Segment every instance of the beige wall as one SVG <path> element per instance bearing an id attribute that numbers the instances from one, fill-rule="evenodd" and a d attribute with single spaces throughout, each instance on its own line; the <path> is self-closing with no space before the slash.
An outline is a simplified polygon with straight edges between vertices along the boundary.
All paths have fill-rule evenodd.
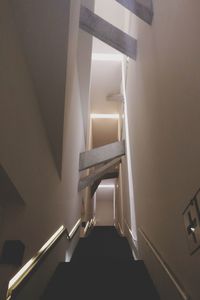
<path id="1" fill-rule="evenodd" d="M 90 87 L 91 75 L 90 77 L 91 69 L 91 54 L 93 41 L 93 37 L 84 31 L 80 29 L 79 28 L 78 45 L 78 64 L 79 80 L 81 96 L 82 111 L 84 119 L 84 123 L 85 139 L 89 139 L 89 126 L 90 118 L 89 120 L 90 101 L 89 96 L 90 98 Z M 83 5 L 92 11 L 94 10 L 94 0 L 81 0 L 81 4 Z"/>
<path id="2" fill-rule="evenodd" d="M 0 76 L 0 163 L 17 189 L 24 202 L 19 208 L 12 206 L 9 202 L 6 209 L 1 208 L 1 235 L 0 240 L 1 246 L 5 239 L 20 239 L 25 245 L 24 263 L 35 254 L 35 253 L 54 232 L 63 224 L 70 230 L 80 216 L 81 197 L 77 190 L 79 175 L 78 169 L 80 152 L 85 150 L 84 123 L 81 107 L 82 95 L 79 91 L 79 80 L 77 68 L 77 50 L 80 1 L 71 1 L 69 36 L 67 70 L 66 76 L 67 80 L 66 87 L 63 136 L 63 154 L 61 179 L 57 170 L 50 147 L 43 120 L 40 111 L 31 75 L 29 71 L 23 49 L 8 1 L 0 1 L 0 17 L 1 21 L 0 32 L 1 39 L 0 58 L 1 69 Z M 90 61 L 84 60 L 79 68 L 85 68 Z"/>
<path id="3" fill-rule="evenodd" d="M 136 63 L 130 60 L 128 71 L 127 91 L 128 103 L 129 125 L 133 163 L 134 186 L 136 205 L 138 226 L 142 228 L 181 283 L 194 300 L 199 299 L 200 292 L 199 281 L 199 252 L 190 257 L 185 234 L 182 213 L 189 201 L 200 184 L 199 154 L 200 150 L 199 130 L 200 126 L 200 104 L 199 100 L 200 88 L 199 80 L 200 68 L 199 54 L 200 50 L 200 42 L 199 35 L 200 21 L 199 17 L 200 5 L 199 1 L 190 1 L 176 0 L 164 1 L 154 0 L 154 19 L 151 27 L 132 16 L 132 26 L 136 24 L 138 43 L 138 55 Z M 179 299 L 175 291 L 167 283 L 167 279 L 160 273 L 150 259 L 151 253 L 149 248 L 147 252 L 140 236 L 140 250 L 145 261 L 148 265 L 152 275 L 156 281 L 162 295 L 162 300 Z"/>
<path id="4" fill-rule="evenodd" d="M 95 213 L 96 225 L 99 226 L 113 226 L 114 224 L 114 209 L 113 205 L 114 205 L 113 199 L 114 193 L 114 189 L 112 188 L 100 188 L 100 186 L 97 190 L 96 195 L 96 208 Z M 103 183 L 101 184 L 106 183 L 106 180 L 105 180 L 101 182 Z"/>

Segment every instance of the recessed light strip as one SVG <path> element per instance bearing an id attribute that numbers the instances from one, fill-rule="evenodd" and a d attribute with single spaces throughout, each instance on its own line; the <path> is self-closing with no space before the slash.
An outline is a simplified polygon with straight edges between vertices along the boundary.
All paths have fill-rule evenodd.
<path id="1" fill-rule="evenodd" d="M 99 114 L 94 113 L 90 114 L 91 119 L 119 119 L 119 114 Z"/>
<path id="2" fill-rule="evenodd" d="M 115 54 L 103 53 L 93 53 L 92 56 L 92 60 L 95 61 L 117 61 L 122 62 L 123 58 L 123 55 L 119 54 Z"/>
<path id="3" fill-rule="evenodd" d="M 105 185 L 101 184 L 103 185 L 99 185 L 99 188 L 115 188 L 115 185 L 111 184 L 109 185 Z"/>

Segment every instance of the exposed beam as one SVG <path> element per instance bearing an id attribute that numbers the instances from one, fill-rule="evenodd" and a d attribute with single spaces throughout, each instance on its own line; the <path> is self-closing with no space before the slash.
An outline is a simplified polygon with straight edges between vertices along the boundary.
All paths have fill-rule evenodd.
<path id="1" fill-rule="evenodd" d="M 103 175 L 100 179 L 96 180 L 92 186 L 91 187 L 91 198 L 93 197 L 98 187 L 102 180 L 107 179 L 117 178 L 119 176 L 119 172 L 117 171 L 110 172 L 112 171 L 109 172 Z"/>
<path id="2" fill-rule="evenodd" d="M 115 158 L 125 155 L 125 142 L 123 141 L 119 141 L 110 144 L 95 148 L 91 150 L 84 152 L 80 154 L 79 165 L 79 171 L 81 171 L 94 166 L 108 161 Z"/>
<path id="3" fill-rule="evenodd" d="M 101 179 L 99 179 L 95 181 L 91 187 L 91 199 L 93 197 L 98 187 L 101 182 Z"/>
<path id="4" fill-rule="evenodd" d="M 85 7 L 81 5 L 80 18 L 80 25 L 79 23 L 80 28 L 104 42 L 119 51 L 126 55 L 135 60 L 136 59 L 137 47 L 137 40 L 133 38 L 103 19 Z"/>
<path id="5" fill-rule="evenodd" d="M 119 176 L 119 171 L 112 171 L 114 172 L 109 172 L 102 176 L 101 179 L 102 180 L 116 178 Z"/>
<path id="6" fill-rule="evenodd" d="M 121 158 L 116 158 L 118 159 L 115 159 L 101 167 L 100 167 L 93 172 L 89 175 L 79 180 L 78 191 L 80 191 L 88 186 L 92 186 L 94 183 L 96 181 L 101 178 L 104 174 L 106 174 L 108 170 L 114 166 L 119 164 L 121 162 Z"/>
<path id="7" fill-rule="evenodd" d="M 147 23 L 151 25 L 152 24 L 153 16 L 153 7 L 152 0 L 144 0 L 146 1 L 136 0 L 116 0 L 116 1 L 136 15 L 141 19 Z M 141 3 L 139 2 L 141 1 Z"/>

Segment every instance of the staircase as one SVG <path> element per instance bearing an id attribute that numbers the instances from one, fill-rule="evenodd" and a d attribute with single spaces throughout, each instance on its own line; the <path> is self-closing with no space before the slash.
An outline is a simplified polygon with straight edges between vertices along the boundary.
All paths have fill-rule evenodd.
<path id="1" fill-rule="evenodd" d="M 117 230 L 111 226 L 100 227 L 96 226 L 92 231 L 88 237 L 80 239 L 70 262 L 66 263 L 60 263 L 52 277 L 43 295 L 42 300 L 66 299 L 73 300 L 84 299 L 82 300 L 101 299 L 110 300 L 114 299 L 151 300 L 159 300 L 159 297 L 155 289 L 143 261 L 134 261 L 127 239 L 118 235 Z"/>

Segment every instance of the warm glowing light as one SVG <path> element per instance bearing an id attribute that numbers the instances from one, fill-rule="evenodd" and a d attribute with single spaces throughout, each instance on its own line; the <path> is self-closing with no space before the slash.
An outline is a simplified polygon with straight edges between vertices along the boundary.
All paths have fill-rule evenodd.
<path id="1" fill-rule="evenodd" d="M 81 222 L 81 219 L 79 219 L 74 226 L 70 232 L 69 235 L 70 238 L 73 237 L 73 236 Z"/>
<path id="2" fill-rule="evenodd" d="M 26 274 L 32 266 L 32 265 L 36 263 L 39 256 L 44 252 L 47 247 L 49 247 L 59 234 L 61 234 L 64 229 L 64 228 L 63 224 L 54 234 L 42 247 L 38 252 L 35 257 L 31 258 L 17 273 L 9 282 L 8 288 L 10 288 L 15 285 L 18 280 L 24 275 L 25 276 Z"/>
<path id="3" fill-rule="evenodd" d="M 115 185 L 109 184 L 111 185 L 105 185 L 101 184 L 103 185 L 99 185 L 99 188 L 115 188 Z"/>
<path id="4" fill-rule="evenodd" d="M 92 56 L 92 60 L 95 61 L 120 61 L 120 63 L 123 59 L 123 55 L 119 54 L 115 54 L 103 53 L 93 53 Z"/>
<path id="5" fill-rule="evenodd" d="M 42 247 L 38 252 L 40 254 L 49 246 L 60 233 L 64 230 L 64 226 L 62 225 L 52 236 Z"/>
<path id="6" fill-rule="evenodd" d="M 91 119 L 119 119 L 119 114 L 99 114 L 93 113 L 90 115 Z"/>

